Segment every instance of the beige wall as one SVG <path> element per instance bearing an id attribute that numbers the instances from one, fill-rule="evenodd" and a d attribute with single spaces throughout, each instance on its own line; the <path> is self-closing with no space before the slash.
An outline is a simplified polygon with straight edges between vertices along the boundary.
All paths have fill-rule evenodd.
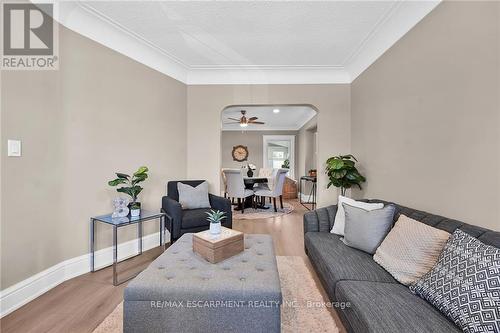
<path id="1" fill-rule="evenodd" d="M 326 190 L 327 179 L 324 173 L 324 161 L 331 156 L 352 151 L 360 160 L 360 168 L 369 178 L 364 191 L 353 195 L 382 198 L 500 230 L 500 130 L 499 3 L 468 3 L 444 2 L 350 85 L 185 85 L 63 28 L 59 29 L 61 69 L 57 71 L 1 72 L 1 134 L 2 146 L 1 169 L 1 290 L 64 260 L 87 253 L 89 249 L 88 219 L 91 215 L 109 212 L 111 199 L 118 194 L 105 185 L 115 171 L 131 172 L 140 165 L 149 165 L 151 172 L 141 199 L 145 208 L 158 210 L 166 181 L 185 177 L 209 179 L 213 193 L 219 191 L 219 171 L 221 167 L 221 112 L 227 105 L 248 104 L 310 104 L 318 109 L 318 145 L 319 205 L 323 206 L 336 201 L 337 190 Z M 11 138 L 23 140 L 23 154 L 21 158 L 6 157 L 6 141 Z M 109 228 L 99 228 L 98 248 L 108 246 L 111 234 Z M 129 239 L 136 231 L 130 230 L 118 236 L 124 240 Z M 308 157 L 299 157 L 297 164 L 306 161 Z M 156 226 L 150 225 L 148 232 L 156 231 Z"/>
<path id="2" fill-rule="evenodd" d="M 368 181 L 363 192 L 355 194 L 359 196 L 382 198 L 486 227 L 500 230 L 500 84 L 499 52 L 500 42 L 500 3 L 445 2 L 441 4 L 358 78 L 352 83 L 352 151 L 359 159 Z"/>
<path id="3" fill-rule="evenodd" d="M 249 163 L 253 164 L 257 167 L 257 171 L 263 167 L 263 135 L 295 135 L 295 162 L 297 162 L 298 150 L 297 139 L 298 131 L 222 131 L 221 136 L 221 164 L 223 168 L 240 168 L 247 165 Z M 232 153 L 233 146 L 240 145 L 247 146 L 249 152 L 248 161 L 240 162 L 233 160 Z"/>
<path id="4" fill-rule="evenodd" d="M 303 126 L 300 130 L 298 136 L 298 144 L 299 150 L 297 166 L 298 171 L 296 178 L 298 179 L 302 176 L 308 175 L 308 171 L 312 169 L 316 169 L 317 158 L 316 157 L 316 147 L 315 134 L 317 131 L 317 117 L 314 117 Z M 302 186 L 301 191 L 304 194 L 309 194 L 311 190 L 311 182 L 303 182 L 301 186 Z"/>
<path id="5" fill-rule="evenodd" d="M 318 160 L 319 178 L 318 183 L 319 205 L 323 206 L 329 203 L 336 202 L 337 189 L 326 189 L 326 175 L 320 170 L 324 170 L 324 162 L 329 156 L 350 151 L 350 85 L 323 85 L 198 85 L 188 86 L 187 117 L 187 173 L 189 178 L 207 179 L 211 186 L 211 191 L 218 194 L 220 189 L 219 172 L 221 165 L 221 147 L 220 143 L 221 113 L 224 108 L 230 105 L 251 104 L 311 104 L 318 110 L 318 136 L 319 145 Z"/>
<path id="6" fill-rule="evenodd" d="M 186 89 L 185 85 L 64 28 L 60 28 L 60 71 L 2 71 L 1 92 L 2 197 L 1 226 L 1 290 L 66 259 L 72 258 L 89 252 L 89 216 L 110 212 L 110 200 L 118 194 L 106 185 L 113 176 L 114 171 L 131 172 L 140 165 L 148 165 L 151 171 L 140 198 L 146 209 L 158 210 L 166 181 L 186 177 Z M 22 158 L 7 157 L 5 150 L 7 139 L 22 139 Z M 109 246 L 111 234 L 108 226 L 99 229 L 98 247 Z M 136 232 L 133 228 L 119 233 L 119 238 L 125 240 Z M 152 222 L 146 232 L 157 231 L 157 223 Z"/>

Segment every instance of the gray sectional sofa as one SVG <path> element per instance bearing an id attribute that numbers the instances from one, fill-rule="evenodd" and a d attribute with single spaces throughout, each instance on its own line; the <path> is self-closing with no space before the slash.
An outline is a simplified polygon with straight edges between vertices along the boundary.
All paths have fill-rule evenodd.
<path id="1" fill-rule="evenodd" d="M 304 241 L 306 251 L 332 302 L 344 302 L 342 306 L 336 308 L 342 321 L 348 332 L 453 332 L 462 332 L 457 326 L 426 301 L 411 293 L 407 287 L 399 283 L 386 271 L 373 260 L 372 255 L 359 250 L 348 247 L 341 241 L 339 236 L 330 233 L 335 217 L 337 209 L 336 204 L 306 213 L 304 217 Z M 432 226 L 452 233 L 455 229 L 459 228 L 489 245 L 500 247 L 500 233 L 454 220 L 394 204 L 396 207 L 395 222 L 401 214 Z M 376 202 L 389 203 L 381 200 L 363 200 L 369 202 Z"/>

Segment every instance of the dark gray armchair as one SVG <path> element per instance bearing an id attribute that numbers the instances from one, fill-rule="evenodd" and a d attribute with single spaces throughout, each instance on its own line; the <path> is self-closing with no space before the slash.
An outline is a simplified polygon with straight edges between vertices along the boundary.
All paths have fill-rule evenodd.
<path id="1" fill-rule="evenodd" d="M 211 208 L 191 209 L 187 209 L 183 210 L 179 201 L 179 195 L 177 187 L 178 182 L 195 187 L 202 183 L 204 180 L 183 180 L 181 181 L 170 181 L 167 185 L 167 196 L 162 197 L 162 212 L 167 213 L 167 228 L 171 234 L 171 242 L 175 242 L 179 238 L 185 233 L 197 232 L 209 229 L 209 224 L 206 213 L 212 209 L 225 212 L 226 217 L 223 221 L 222 225 L 228 228 L 232 228 L 232 213 L 230 200 L 209 193 L 209 199 Z"/>

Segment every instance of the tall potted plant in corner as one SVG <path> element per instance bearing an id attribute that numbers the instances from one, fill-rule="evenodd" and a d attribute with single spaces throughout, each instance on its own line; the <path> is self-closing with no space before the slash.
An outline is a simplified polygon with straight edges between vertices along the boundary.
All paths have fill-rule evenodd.
<path id="1" fill-rule="evenodd" d="M 347 189 L 355 185 L 362 189 L 361 183 L 366 181 L 365 177 L 361 175 L 355 166 L 355 162 L 357 162 L 357 160 L 353 155 L 349 154 L 350 155 L 342 155 L 331 157 L 327 160 L 326 165 L 326 172 L 329 178 L 328 188 L 332 185 L 341 189 L 341 195 L 345 196 Z"/>
<path id="2" fill-rule="evenodd" d="M 109 185 L 114 187 L 120 185 L 126 185 L 117 189 L 117 192 L 128 194 L 131 197 L 132 201 L 129 205 L 131 212 L 131 216 L 140 216 L 140 202 L 137 201 L 137 197 L 143 189 L 139 184 L 144 181 L 148 178 L 147 172 L 150 170 L 145 166 L 141 166 L 132 176 L 122 173 L 116 173 L 117 178 L 108 182 L 108 186 Z"/>

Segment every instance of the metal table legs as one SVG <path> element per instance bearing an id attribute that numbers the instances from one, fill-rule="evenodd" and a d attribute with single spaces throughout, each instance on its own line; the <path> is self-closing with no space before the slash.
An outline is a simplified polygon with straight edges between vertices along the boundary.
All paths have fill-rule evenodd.
<path id="1" fill-rule="evenodd" d="M 311 190 L 307 198 L 307 201 L 303 201 L 302 198 L 302 182 L 305 181 L 309 181 L 300 177 L 299 182 L 299 189 L 298 193 L 299 197 L 299 203 L 303 205 L 306 209 L 310 210 L 314 210 L 316 206 L 316 200 L 317 182 L 315 181 L 311 181 L 312 185 Z M 312 208 L 307 207 L 306 204 L 311 204 Z M 312 202 L 311 200 L 312 197 Z"/>
<path id="2" fill-rule="evenodd" d="M 113 256 L 113 260 L 112 264 L 102 267 L 96 270 L 95 267 L 95 238 L 96 220 L 92 218 L 90 220 L 90 234 L 91 242 L 90 240 L 91 254 L 91 272 L 95 272 L 113 265 L 113 285 L 116 286 L 129 280 L 135 277 L 137 274 L 127 278 L 125 280 L 121 281 L 118 280 L 118 276 L 117 267 L 119 263 L 140 255 L 143 253 L 143 221 L 137 222 L 138 248 L 138 254 L 129 257 L 119 261 L 118 258 L 118 231 L 119 225 L 112 225 L 112 237 L 113 243 L 112 248 Z M 160 231 L 159 239 L 160 245 L 163 251 L 165 248 L 164 237 L 166 217 L 164 216 L 159 217 Z"/>

